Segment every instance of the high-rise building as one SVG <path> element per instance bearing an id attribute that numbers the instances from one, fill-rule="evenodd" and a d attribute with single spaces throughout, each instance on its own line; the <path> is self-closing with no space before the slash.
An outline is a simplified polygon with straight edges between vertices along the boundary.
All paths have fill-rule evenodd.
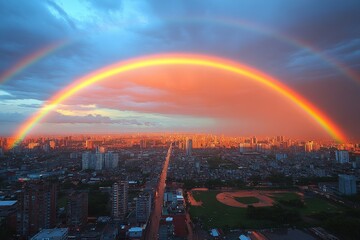
<path id="1" fill-rule="evenodd" d="M 104 154 L 99 152 L 98 152 L 94 154 L 95 162 L 95 170 L 102 170 L 104 165 Z"/>
<path id="2" fill-rule="evenodd" d="M 112 217 L 116 220 L 121 220 L 121 221 L 125 220 L 125 218 L 127 213 L 128 201 L 128 181 L 121 181 L 113 184 L 112 189 Z"/>
<path id="3" fill-rule="evenodd" d="M 336 162 L 341 163 L 345 163 L 349 162 L 349 152 L 345 150 L 337 150 L 339 151 L 335 151 L 335 156 Z"/>
<path id="4" fill-rule="evenodd" d="M 148 222 L 147 221 L 150 216 L 151 212 L 151 195 L 148 193 L 143 193 L 139 195 L 136 201 L 136 218 L 137 222 L 142 223 Z"/>
<path id="5" fill-rule="evenodd" d="M 339 177 L 339 191 L 344 195 L 353 195 L 357 193 L 356 182 L 356 177 L 352 175 L 340 174 Z"/>
<path id="6" fill-rule="evenodd" d="M 107 152 L 106 154 L 105 152 L 105 169 L 113 169 L 118 167 L 119 157 L 120 156 L 116 153 L 111 152 Z"/>
<path id="7" fill-rule="evenodd" d="M 188 139 L 187 137 L 186 142 L 186 154 L 187 156 L 191 156 L 192 152 L 192 139 Z"/>
<path id="8" fill-rule="evenodd" d="M 67 200 L 66 211 L 66 220 L 67 226 L 77 228 L 86 225 L 88 216 L 88 193 L 86 192 L 71 192 L 68 196 Z"/>
<path id="9" fill-rule="evenodd" d="M 26 182 L 21 190 L 18 195 L 17 229 L 17 232 L 20 236 L 27 237 L 37 232 L 42 229 L 47 228 L 51 228 L 55 226 L 56 222 L 56 209 L 57 193 L 57 189 L 56 185 L 50 183 L 40 182 Z"/>

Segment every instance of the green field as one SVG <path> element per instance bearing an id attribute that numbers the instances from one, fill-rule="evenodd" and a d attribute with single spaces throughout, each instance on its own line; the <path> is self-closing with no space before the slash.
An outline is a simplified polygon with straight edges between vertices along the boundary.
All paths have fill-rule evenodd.
<path id="1" fill-rule="evenodd" d="M 272 198 L 276 201 L 283 201 L 281 200 L 286 201 L 291 200 L 300 199 L 300 197 L 297 193 L 291 192 L 284 192 L 282 193 L 273 193 L 271 197 Z"/>
<path id="2" fill-rule="evenodd" d="M 304 208 L 300 208 L 299 210 L 301 214 L 305 216 L 320 212 L 329 212 L 331 213 L 336 212 L 340 212 L 344 209 L 341 206 L 333 204 L 329 202 L 324 199 L 317 198 L 313 197 L 315 198 L 305 198 L 304 201 Z M 295 200 L 300 200 L 301 198 L 299 195 L 293 192 L 285 192 L 283 193 L 273 193 L 271 197 L 277 202 Z"/>
<path id="3" fill-rule="evenodd" d="M 301 209 L 300 212 L 305 215 L 308 215 L 321 212 L 327 212 L 329 213 L 340 212 L 344 210 L 343 207 L 330 203 L 327 201 L 322 199 L 316 198 L 311 198 L 309 199 L 305 199 L 305 208 Z"/>
<path id="4" fill-rule="evenodd" d="M 202 206 L 190 206 L 190 213 L 193 220 L 199 218 L 204 224 L 206 228 L 215 227 L 230 227 L 255 228 L 267 226 L 271 226 L 271 222 L 267 221 L 260 221 L 248 219 L 246 217 L 246 208 L 241 208 L 228 206 L 217 201 L 216 195 L 221 192 L 217 191 L 192 191 L 193 196 L 197 201 L 201 201 L 203 202 Z"/>
<path id="5" fill-rule="evenodd" d="M 258 198 L 254 197 L 249 196 L 251 197 L 235 197 L 235 200 L 241 203 L 249 205 L 250 204 L 258 203 L 260 200 Z"/>
<path id="6" fill-rule="evenodd" d="M 263 228 L 279 226 L 280 223 L 264 219 L 260 217 L 259 219 L 249 219 L 247 214 L 249 209 L 245 208 L 232 207 L 217 201 L 216 196 L 221 191 L 193 191 L 192 193 L 195 200 L 203 202 L 202 206 L 190 206 L 190 214 L 193 220 L 196 221 L 200 220 L 206 228 L 216 227 L 225 228 Z M 280 208 L 284 209 L 284 216 L 288 216 L 287 214 L 296 212 L 300 219 L 294 221 L 295 225 L 303 226 L 307 224 L 306 219 L 314 213 L 327 212 L 340 212 L 344 209 L 342 207 L 331 203 L 324 199 L 316 198 L 305 198 L 302 206 L 293 206 L 285 203 L 296 201 L 301 202 L 301 196 L 293 192 L 285 192 L 283 193 L 273 193 L 271 196 Z M 242 203 L 250 205 L 259 201 L 256 197 L 239 197 L 235 199 Z M 261 207 L 265 215 L 274 210 L 274 207 Z M 287 223 L 285 218 L 284 223 Z"/>

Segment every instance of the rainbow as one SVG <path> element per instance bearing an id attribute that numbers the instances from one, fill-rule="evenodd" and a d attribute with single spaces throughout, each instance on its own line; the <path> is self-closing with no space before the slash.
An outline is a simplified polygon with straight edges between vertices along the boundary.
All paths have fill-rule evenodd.
<path id="1" fill-rule="evenodd" d="M 147 56 L 126 61 L 122 61 L 91 73 L 83 77 L 79 78 L 49 99 L 46 104 L 33 115 L 24 122 L 20 126 L 13 136 L 14 141 L 13 146 L 19 144 L 25 137 L 50 111 L 55 109 L 58 105 L 85 88 L 105 79 L 118 74 L 149 67 L 173 65 L 187 65 L 212 68 L 234 73 L 235 74 L 249 78 L 256 82 L 262 84 L 286 98 L 291 102 L 301 109 L 316 122 L 331 136 L 336 140 L 340 142 L 345 142 L 345 136 L 339 128 L 331 120 L 303 98 L 295 92 L 274 78 L 247 66 L 225 59 L 204 55 L 173 53 L 157 55 Z"/>
<path id="2" fill-rule="evenodd" d="M 187 22 L 194 23 L 198 22 L 202 23 L 207 22 L 238 28 L 242 28 L 246 30 L 266 35 L 288 44 L 305 50 L 329 64 L 335 69 L 348 78 L 356 82 L 360 82 L 360 77 L 356 72 L 349 69 L 346 65 L 332 57 L 329 56 L 310 44 L 305 42 L 304 40 L 294 38 L 279 32 L 251 22 L 240 19 L 220 18 L 215 18 L 199 17 L 189 17 L 185 19 L 174 18 L 170 17 L 165 19 L 170 22 L 181 22 L 179 23 Z M 0 75 L 0 84 L 5 82 L 31 65 L 66 45 L 69 40 L 62 40 L 44 47 L 25 57 L 18 62 L 11 68 Z"/>
<path id="3" fill-rule="evenodd" d="M 349 79 L 354 81 L 358 83 L 360 82 L 360 76 L 343 63 L 321 50 L 302 39 L 295 38 L 270 28 L 241 19 L 221 18 L 213 18 L 198 16 L 192 16 L 185 19 L 175 18 L 169 18 L 171 21 L 183 23 L 184 21 L 192 23 L 196 22 L 201 23 L 210 23 L 220 25 L 236 28 L 241 28 L 247 31 L 256 33 L 268 36 L 292 46 L 302 49 L 310 53 L 329 65 L 340 73 L 345 76 Z"/>
<path id="4" fill-rule="evenodd" d="M 6 71 L 0 75 L 0 84 L 5 83 L 5 82 L 21 72 L 25 69 L 30 66 L 59 49 L 64 46 L 68 42 L 64 40 L 62 40 L 48 45 L 28 55 L 23 58 L 10 68 Z"/>

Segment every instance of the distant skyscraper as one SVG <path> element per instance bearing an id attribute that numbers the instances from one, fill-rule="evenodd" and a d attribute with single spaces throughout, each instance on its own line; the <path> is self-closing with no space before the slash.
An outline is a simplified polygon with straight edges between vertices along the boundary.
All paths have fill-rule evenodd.
<path id="1" fill-rule="evenodd" d="M 305 152 L 312 152 L 313 150 L 313 143 L 314 145 L 313 141 L 309 141 L 305 143 Z"/>
<path id="2" fill-rule="evenodd" d="M 192 152 L 192 139 L 188 139 L 187 137 L 186 142 L 186 154 L 187 156 L 191 156 Z"/>
<path id="3" fill-rule="evenodd" d="M 68 195 L 66 209 L 66 219 L 67 226 L 77 228 L 86 225 L 88 216 L 88 193 L 86 192 L 73 192 Z"/>
<path id="4" fill-rule="evenodd" d="M 82 169 L 85 170 L 89 169 L 93 169 L 92 157 L 92 153 L 90 152 L 85 152 L 83 153 L 82 154 Z"/>
<path id="5" fill-rule="evenodd" d="M 94 142 L 91 140 L 86 140 L 85 145 L 86 149 L 93 149 L 94 147 Z"/>
<path id="6" fill-rule="evenodd" d="M 356 182 L 356 177 L 352 175 L 339 174 L 339 192 L 345 195 L 353 195 L 357 193 Z"/>
<path id="7" fill-rule="evenodd" d="M 283 142 L 284 140 L 284 136 L 277 136 L 276 139 L 277 142 Z"/>
<path id="8" fill-rule="evenodd" d="M 84 152 L 82 155 L 82 169 L 85 170 L 90 169 L 97 170 L 99 171 L 104 169 L 104 168 L 108 169 L 112 169 L 117 167 L 118 165 L 119 157 L 117 153 L 110 152 L 106 153 L 102 153 L 98 151 L 98 152 L 94 153 L 88 152 Z"/>
<path id="9" fill-rule="evenodd" d="M 136 218 L 137 222 L 142 223 L 148 222 L 147 221 L 151 212 L 151 195 L 148 193 L 143 193 L 139 195 L 136 202 Z"/>
<path id="10" fill-rule="evenodd" d="M 335 151 L 335 156 L 336 162 L 341 163 L 345 163 L 349 162 L 349 152 L 345 150 L 338 150 L 340 151 Z"/>
<path id="11" fill-rule="evenodd" d="M 38 232 L 40 230 L 46 228 L 51 228 L 55 226 L 56 222 L 56 214 L 57 190 L 56 185 L 48 183 L 42 182 L 26 182 L 18 195 L 18 202 L 17 225 L 17 233 L 22 236 L 27 237 Z"/>
<path id="12" fill-rule="evenodd" d="M 112 191 L 112 217 L 116 220 L 121 220 L 121 221 L 125 220 L 126 214 L 127 214 L 128 198 L 128 181 L 120 181 L 122 182 L 115 183 L 113 184 Z"/>

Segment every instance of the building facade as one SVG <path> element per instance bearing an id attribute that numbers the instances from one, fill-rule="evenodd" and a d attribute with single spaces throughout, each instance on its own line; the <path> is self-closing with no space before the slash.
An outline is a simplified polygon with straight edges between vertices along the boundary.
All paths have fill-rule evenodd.
<path id="1" fill-rule="evenodd" d="M 344 195 L 353 195 L 357 193 L 356 181 L 356 177 L 352 175 L 340 174 L 339 177 L 339 192 Z"/>
<path id="2" fill-rule="evenodd" d="M 118 220 L 122 221 L 125 220 L 128 208 L 128 182 L 126 181 L 119 181 L 121 182 L 114 183 L 112 187 L 112 216 L 114 220 Z"/>
<path id="3" fill-rule="evenodd" d="M 48 228 L 53 228 L 56 224 L 57 192 L 57 186 L 54 184 L 43 182 L 25 182 L 21 190 L 18 195 L 17 227 L 17 233 L 22 236 L 26 237 L 36 233 L 41 229 Z"/>

